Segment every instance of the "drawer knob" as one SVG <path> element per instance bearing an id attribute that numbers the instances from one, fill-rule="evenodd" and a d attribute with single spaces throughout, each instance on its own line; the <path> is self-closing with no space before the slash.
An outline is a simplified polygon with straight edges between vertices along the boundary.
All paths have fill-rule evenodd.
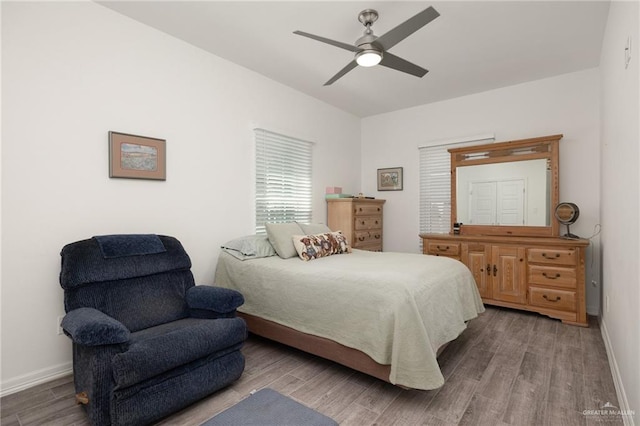
<path id="1" fill-rule="evenodd" d="M 381 235 L 380 237 L 380 234 L 375 234 L 375 239 L 380 239 Z"/>
<path id="2" fill-rule="evenodd" d="M 542 273 L 542 274 L 545 278 L 550 279 L 556 279 L 560 277 L 561 276 L 560 273 L 556 273 L 555 276 L 552 276 L 548 274 L 545 272 Z"/>
<path id="3" fill-rule="evenodd" d="M 365 241 L 365 237 L 358 237 L 358 240 L 361 241 Z"/>
<path id="4" fill-rule="evenodd" d="M 487 276 L 490 276 L 491 274 L 491 265 L 488 263 L 486 266 Z"/>
<path id="5" fill-rule="evenodd" d="M 445 251 L 449 250 L 449 246 L 447 246 L 443 248 L 440 246 L 438 245 L 436 246 L 437 250 L 441 251 Z"/>
<path id="6" fill-rule="evenodd" d="M 545 293 L 542 297 L 546 300 L 550 302 L 557 302 L 561 300 L 561 297 L 559 296 L 555 296 L 557 297 L 553 300 L 549 298 Z"/>
<path id="7" fill-rule="evenodd" d="M 544 257 L 546 259 L 552 260 L 560 257 L 560 255 L 561 254 L 557 253 L 554 255 L 547 255 L 547 253 L 542 253 L 542 257 Z"/>
<path id="8" fill-rule="evenodd" d="M 365 221 L 361 221 L 361 224 L 364 225 L 365 225 Z"/>

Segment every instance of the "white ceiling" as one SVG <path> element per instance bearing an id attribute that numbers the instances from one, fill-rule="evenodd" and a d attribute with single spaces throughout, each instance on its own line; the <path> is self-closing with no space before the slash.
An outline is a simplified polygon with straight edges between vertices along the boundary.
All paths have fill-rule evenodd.
<path id="1" fill-rule="evenodd" d="M 465 1 L 412 2 L 314 1 L 226 1 L 99 1 L 100 4 L 219 56 L 358 116 L 363 117 L 480 92 L 598 66 L 609 1 Z M 356 68 L 330 86 L 322 85 L 354 58 L 351 52 L 294 34 L 295 29 L 351 44 L 362 35 L 364 28 L 357 19 L 359 12 L 367 8 L 377 9 L 380 17 L 373 27 L 374 33 L 380 36 L 430 5 L 442 15 L 392 48 L 389 52 L 430 70 L 422 79 L 384 67 Z"/>

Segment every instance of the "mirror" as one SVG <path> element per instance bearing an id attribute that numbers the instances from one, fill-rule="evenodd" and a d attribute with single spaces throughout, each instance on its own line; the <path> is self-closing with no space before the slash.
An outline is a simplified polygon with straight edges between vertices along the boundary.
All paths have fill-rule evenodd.
<path id="1" fill-rule="evenodd" d="M 554 211 L 558 198 L 558 143 L 562 135 L 555 135 L 547 137 L 480 145 L 449 150 L 451 154 L 452 223 L 461 223 L 460 234 L 489 235 L 557 236 L 558 226 Z"/>
<path id="2" fill-rule="evenodd" d="M 570 232 L 570 225 L 574 224 L 577 220 L 580 212 L 578 206 L 574 203 L 564 202 L 557 205 L 555 209 L 555 217 L 561 224 L 566 225 L 567 233 L 563 235 L 563 238 L 574 239 L 580 238 Z"/>
<path id="3" fill-rule="evenodd" d="M 545 159 L 514 162 L 457 167 L 457 218 L 460 223 L 472 225 L 527 226 L 550 226 L 549 204 L 550 174 Z"/>

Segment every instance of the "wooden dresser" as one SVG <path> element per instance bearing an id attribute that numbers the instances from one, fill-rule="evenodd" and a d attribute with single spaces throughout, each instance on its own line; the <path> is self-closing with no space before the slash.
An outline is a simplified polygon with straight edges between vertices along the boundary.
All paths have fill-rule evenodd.
<path id="1" fill-rule="evenodd" d="M 382 251 L 383 243 L 383 205 L 386 200 L 376 199 L 342 198 L 336 199 L 328 199 L 327 202 L 328 211 L 327 215 L 328 227 L 335 231 L 342 231 L 353 248 L 372 251 Z"/>
<path id="2" fill-rule="evenodd" d="M 451 257 L 463 262 L 472 272 L 484 303 L 536 312 L 561 320 L 565 323 L 587 326 L 585 291 L 585 250 L 589 242 L 583 239 L 573 240 L 554 237 L 529 237 L 429 234 L 421 234 L 424 254 Z"/>

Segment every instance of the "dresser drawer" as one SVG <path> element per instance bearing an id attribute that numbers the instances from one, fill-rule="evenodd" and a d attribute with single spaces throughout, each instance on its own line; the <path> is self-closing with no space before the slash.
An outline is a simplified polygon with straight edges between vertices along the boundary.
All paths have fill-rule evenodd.
<path id="1" fill-rule="evenodd" d="M 527 258 L 529 263 L 542 263 L 552 265 L 565 265 L 572 266 L 577 264 L 577 254 L 575 250 L 569 249 L 546 249 L 532 248 L 527 251 L 528 253 Z"/>
<path id="2" fill-rule="evenodd" d="M 360 250 L 379 252 L 383 251 L 382 250 L 382 245 L 380 242 L 377 243 L 360 244 L 358 245 L 353 247 Z"/>
<path id="3" fill-rule="evenodd" d="M 354 214 L 357 216 L 378 215 L 382 215 L 382 206 L 378 204 L 356 203 L 354 205 Z"/>
<path id="4" fill-rule="evenodd" d="M 576 287 L 576 270 L 573 268 L 565 268 L 534 265 L 529 265 L 528 272 L 528 280 L 530 284 L 538 284 L 575 289 Z"/>
<path id="5" fill-rule="evenodd" d="M 353 220 L 355 221 L 354 226 L 355 230 L 361 230 L 382 229 L 382 216 L 369 216 L 371 217 L 361 216 L 363 217 L 358 217 Z"/>
<path id="6" fill-rule="evenodd" d="M 534 287 L 529 287 L 529 304 L 531 305 L 565 311 L 576 312 L 576 292 L 572 291 L 559 290 L 555 289 L 549 289 Z"/>
<path id="7" fill-rule="evenodd" d="M 427 243 L 427 254 L 434 255 L 455 256 L 459 256 L 460 252 L 460 245 L 459 243 L 443 241 L 438 241 L 432 240 Z"/>
<path id="8" fill-rule="evenodd" d="M 382 230 L 375 230 L 373 231 L 356 231 L 354 234 L 354 242 L 353 247 L 357 248 L 364 245 L 369 245 L 380 242 L 382 238 Z"/>

